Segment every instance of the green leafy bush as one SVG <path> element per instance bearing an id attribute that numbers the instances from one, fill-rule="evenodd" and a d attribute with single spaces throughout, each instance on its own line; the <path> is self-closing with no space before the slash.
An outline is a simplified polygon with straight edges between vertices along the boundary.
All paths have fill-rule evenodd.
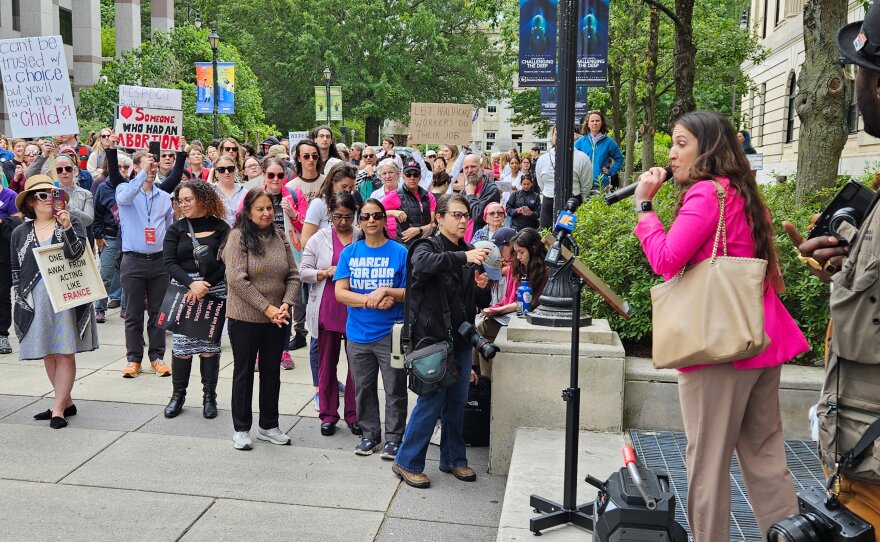
<path id="1" fill-rule="evenodd" d="M 578 221 L 574 236 L 582 250 L 580 259 L 630 304 L 632 318 L 625 320 L 614 312 L 599 295 L 591 291 L 584 291 L 584 310 L 596 318 L 607 318 L 626 344 L 650 342 L 652 330 L 650 288 L 662 282 L 662 278 L 653 273 L 633 232 L 637 218 L 630 203 L 607 206 L 602 197 L 594 197 L 578 210 Z M 778 254 L 787 288 L 781 299 L 800 327 L 812 347 L 812 355 L 808 354 L 809 362 L 824 355 L 823 341 L 829 316 L 828 299 L 828 286 L 817 280 L 797 258 L 793 245 L 781 225 L 783 219 L 792 222 L 802 233 L 806 230 L 814 213 L 820 212 L 839 188 L 823 190 L 810 195 L 807 201 L 800 205 L 795 202 L 795 188 L 793 176 L 789 176 L 787 182 L 760 186 L 777 230 L 776 240 Z M 663 224 L 670 225 L 678 193 L 672 184 L 667 184 L 660 191 L 654 201 L 654 206 Z M 866 181 L 872 176 L 867 174 L 860 179 Z"/>

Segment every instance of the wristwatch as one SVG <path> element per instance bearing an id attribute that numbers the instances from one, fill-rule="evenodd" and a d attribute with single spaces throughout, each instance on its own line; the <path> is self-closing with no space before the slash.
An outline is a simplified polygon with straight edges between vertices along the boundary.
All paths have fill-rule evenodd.
<path id="1" fill-rule="evenodd" d="M 646 200 L 641 202 L 637 202 L 635 206 L 635 212 L 648 212 L 653 211 L 653 206 L 651 200 Z"/>

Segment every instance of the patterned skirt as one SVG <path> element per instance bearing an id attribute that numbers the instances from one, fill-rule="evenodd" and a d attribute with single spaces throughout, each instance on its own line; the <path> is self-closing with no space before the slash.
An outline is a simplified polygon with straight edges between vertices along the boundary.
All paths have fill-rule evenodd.
<path id="1" fill-rule="evenodd" d="M 204 353 L 208 353 L 219 354 L 221 350 L 220 342 L 215 342 L 207 340 L 195 338 L 175 333 L 172 342 L 172 353 L 176 356 L 192 356 Z M 227 293 L 227 289 L 225 280 L 210 287 L 208 293 L 220 299 L 226 299 Z M 189 276 L 195 280 L 204 280 L 201 276 L 196 273 L 190 273 Z M 177 286 L 186 287 L 173 278 L 171 278 L 171 284 Z"/>

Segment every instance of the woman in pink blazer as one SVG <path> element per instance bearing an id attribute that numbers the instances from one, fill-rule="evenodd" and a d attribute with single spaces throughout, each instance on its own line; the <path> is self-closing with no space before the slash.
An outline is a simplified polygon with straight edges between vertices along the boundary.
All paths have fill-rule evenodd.
<path id="1" fill-rule="evenodd" d="M 654 271 L 668 279 L 687 265 L 694 265 L 710 257 L 720 211 L 713 179 L 722 185 L 727 191 L 725 218 L 728 252 L 730 256 L 760 258 L 769 261 L 764 286 L 765 331 L 772 343 L 758 356 L 725 364 L 691 367 L 680 372 L 678 382 L 683 421 L 687 437 L 688 499 L 688 519 L 696 542 L 729 542 L 730 494 L 729 474 L 731 454 L 736 451 L 759 527 L 764 534 L 772 524 L 798 511 L 792 480 L 787 470 L 778 394 L 782 364 L 810 348 L 802 333 L 777 296 L 784 288 L 775 250 L 773 227 L 767 209 L 731 122 L 715 112 L 697 111 L 682 116 L 674 126 L 669 157 L 674 179 L 681 189 L 676 217 L 667 232 L 649 203 L 665 180 L 666 172 L 658 167 L 641 174 L 635 196 L 638 221 L 635 232 Z"/>

